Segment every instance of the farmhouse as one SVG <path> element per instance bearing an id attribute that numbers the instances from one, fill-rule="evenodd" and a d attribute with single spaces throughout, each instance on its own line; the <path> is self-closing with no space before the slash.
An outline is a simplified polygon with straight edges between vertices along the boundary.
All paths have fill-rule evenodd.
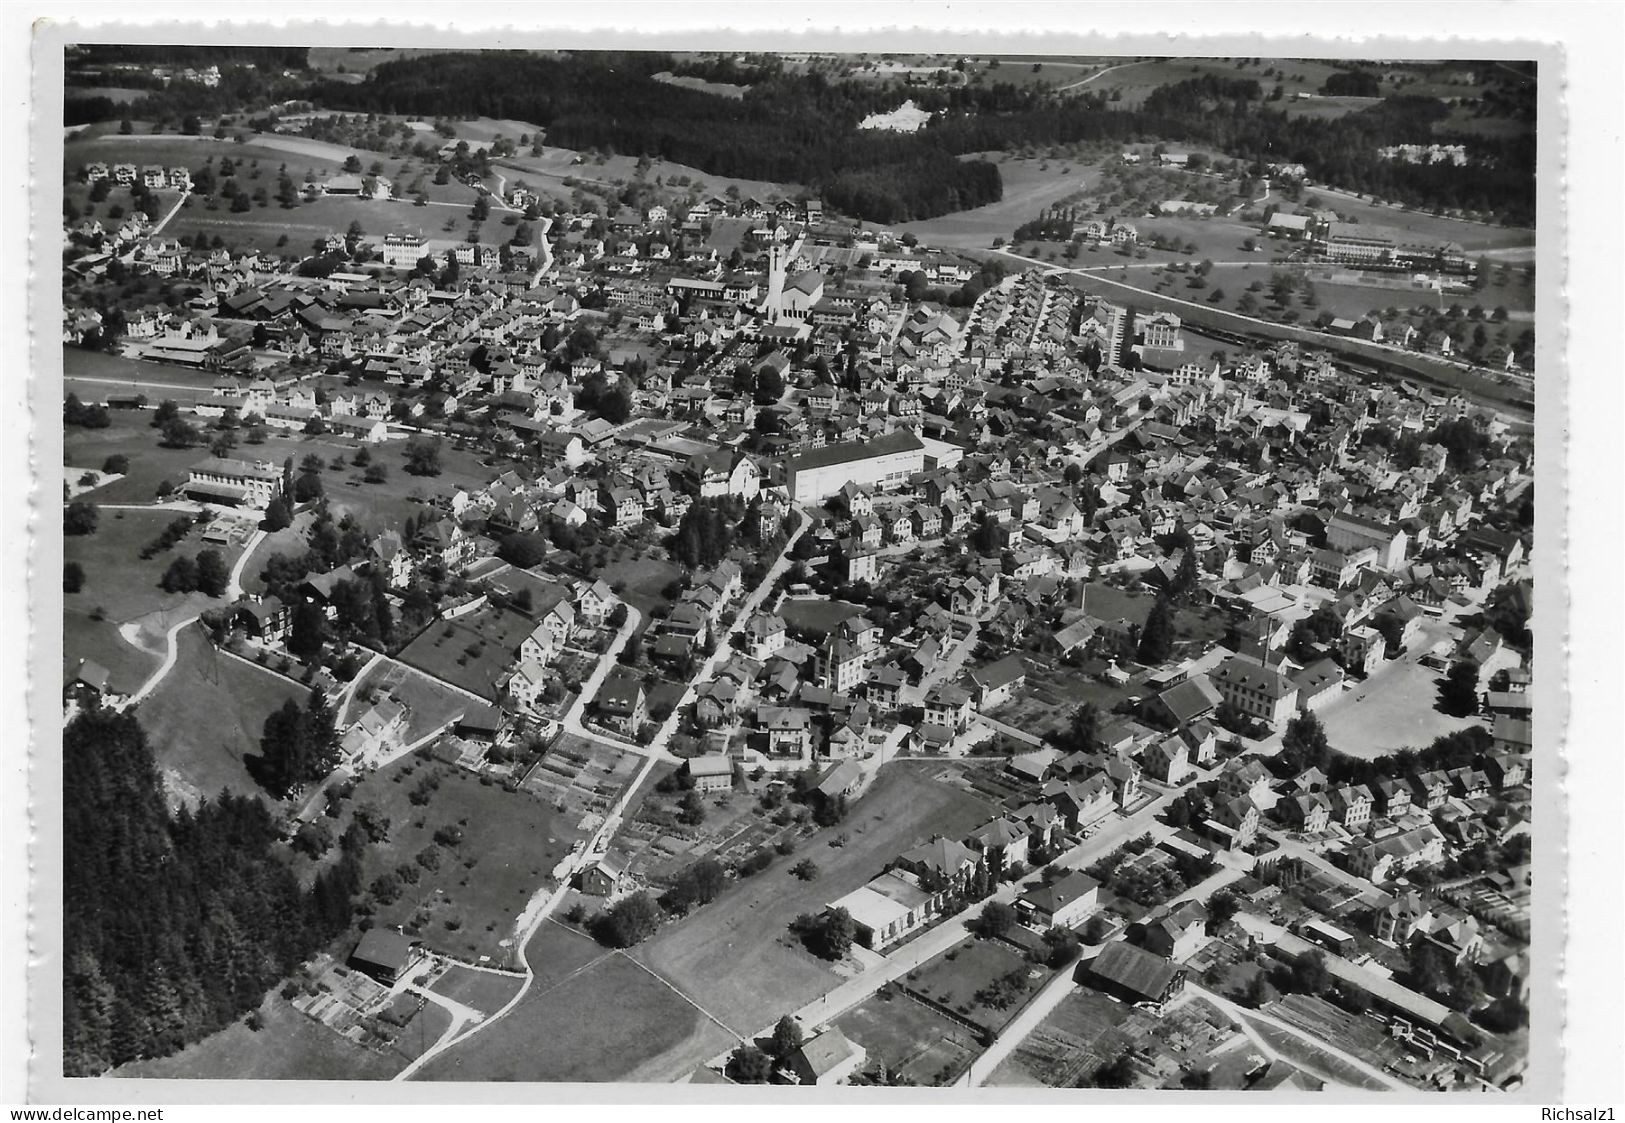
<path id="1" fill-rule="evenodd" d="M 352 953 L 350 961 L 355 968 L 387 985 L 393 985 L 415 965 L 420 955 L 419 944 L 398 932 L 386 928 L 374 927 L 366 932 Z"/>
<path id="2" fill-rule="evenodd" d="M 1079 967 L 1080 981 L 1132 1003 L 1147 1003 L 1158 1009 L 1182 991 L 1186 980 L 1185 971 L 1161 956 L 1122 941 L 1117 941 L 1107 945 L 1093 960 Z"/>

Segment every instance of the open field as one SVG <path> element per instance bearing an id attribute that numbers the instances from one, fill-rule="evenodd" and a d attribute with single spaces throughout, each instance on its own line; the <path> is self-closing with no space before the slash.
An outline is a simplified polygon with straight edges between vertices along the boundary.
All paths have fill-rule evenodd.
<path id="1" fill-rule="evenodd" d="M 871 1063 L 877 1061 L 923 1086 L 948 1084 L 962 1072 L 981 1049 L 972 1031 L 940 1013 L 900 993 L 874 995 L 836 1019 L 834 1025 L 851 1039 L 865 1047 Z"/>
<path id="2" fill-rule="evenodd" d="M 738 1030 L 750 1032 L 830 988 L 836 981 L 828 967 L 805 951 L 787 927 L 799 913 L 820 911 L 825 904 L 859 887 L 902 852 L 938 834 L 957 838 L 989 819 L 993 806 L 968 792 L 931 779 L 940 763 L 894 762 L 885 766 L 869 791 L 853 805 L 846 821 L 803 840 L 795 856 L 778 859 L 767 869 L 730 887 L 719 899 L 666 928 L 632 953 Z M 801 856 L 811 857 L 822 871 L 816 880 L 803 882 L 788 872 Z M 845 845 L 830 846 L 831 839 L 846 835 Z"/>
<path id="3" fill-rule="evenodd" d="M 461 243 L 474 224 L 469 217 L 473 196 L 471 188 L 467 204 L 418 206 L 410 199 L 368 200 L 339 196 L 322 197 L 286 210 L 275 204 L 235 215 L 225 206 L 212 211 L 195 202 L 182 208 L 165 230 L 167 236 L 191 239 L 201 232 L 212 238 L 218 234 L 228 247 L 298 255 L 309 254 L 315 239 L 346 232 L 353 221 L 359 223 L 366 235 L 376 237 L 394 233 Z M 494 218 L 480 228 L 486 242 L 507 241 L 513 232 Z"/>
<path id="4" fill-rule="evenodd" d="M 185 405 L 208 396 L 218 377 L 215 373 L 181 366 L 125 358 L 121 356 L 64 345 L 62 351 L 65 392 L 74 392 L 84 401 L 103 401 L 110 395 L 144 394 L 154 406 L 167 397 Z"/>
<path id="5" fill-rule="evenodd" d="M 841 601 L 834 601 L 812 598 L 787 598 L 780 607 L 780 614 L 790 627 L 827 635 L 848 620 L 863 613 L 863 606 Z"/>
<path id="6" fill-rule="evenodd" d="M 1480 723 L 1476 718 L 1455 718 L 1436 709 L 1437 692 L 1442 675 L 1404 657 L 1384 664 L 1365 683 L 1334 698 L 1318 711 L 1331 747 L 1346 754 L 1367 759 L 1408 747 L 1421 749 L 1440 736 Z"/>
<path id="7" fill-rule="evenodd" d="M 89 658 L 108 668 L 119 691 L 132 692 L 159 663 L 163 650 L 163 633 L 181 618 L 207 607 L 223 605 L 223 601 L 198 593 L 165 593 L 157 583 L 175 556 L 194 556 L 200 551 L 202 530 L 195 528 L 174 548 L 143 561 L 140 550 L 181 513 L 173 511 L 102 511 L 94 534 L 64 537 L 64 561 L 80 564 L 86 579 L 81 592 L 64 595 L 64 672 L 71 675 L 81 659 Z M 139 630 L 140 650 L 132 646 L 119 632 L 121 625 L 133 625 Z M 241 547 L 218 547 L 228 566 L 237 558 Z M 100 492 L 91 492 L 92 501 L 100 500 Z"/>
<path id="8" fill-rule="evenodd" d="M 441 474 L 432 477 L 415 476 L 405 471 L 407 441 L 391 441 L 385 444 L 369 446 L 373 464 L 385 466 L 388 475 L 382 483 L 364 483 L 363 469 L 348 465 L 342 469 L 326 468 L 322 474 L 325 494 L 336 519 L 351 512 L 369 533 L 400 528 L 408 517 L 436 514 L 425 502 L 437 498 L 450 499 L 460 488 L 472 493 L 488 484 L 500 471 L 481 464 L 479 455 L 443 442 L 440 454 Z M 238 452 L 251 451 L 279 465 L 291 457 L 297 466 L 312 451 L 329 464 L 339 456 L 349 461 L 361 445 L 357 441 L 331 435 L 313 437 L 273 429 L 264 446 L 243 446 Z"/>
<path id="9" fill-rule="evenodd" d="M 926 245 L 945 248 L 985 248 L 997 237 L 1008 239 L 1016 227 L 1037 217 L 1043 209 L 1099 180 L 1097 168 L 1072 160 L 1019 159 L 1002 153 L 978 153 L 964 158 L 990 158 L 998 166 L 1003 182 L 1003 197 L 997 203 L 896 226 L 898 233 L 912 232 Z"/>
<path id="10" fill-rule="evenodd" d="M 103 86 L 80 86 L 71 84 L 64 87 L 64 100 L 72 100 L 78 98 L 93 98 L 104 97 L 118 104 L 128 104 L 149 95 L 152 91 L 147 89 L 131 87 Z"/>
<path id="11" fill-rule="evenodd" d="M 537 985 L 506 1019 L 483 1031 L 467 1045 L 449 1051 L 426 1066 L 421 1075 L 424 1080 L 477 1080 L 605 1082 L 624 1078 L 643 1065 L 678 1046 L 702 1059 L 726 1047 L 732 1036 L 702 1017 L 694 1006 L 624 955 L 614 953 L 597 957 L 590 966 L 548 987 Z"/>
<path id="12" fill-rule="evenodd" d="M 211 454 L 207 448 L 174 449 L 159 447 L 159 432 L 149 426 L 152 410 L 114 412 L 112 427 L 99 430 L 66 429 L 65 434 L 65 454 L 69 464 L 75 469 L 98 468 L 110 455 L 123 454 L 129 458 L 129 472 L 88 492 L 83 498 L 97 504 L 151 504 L 159 501 L 157 489 L 164 480 L 178 486 L 185 482 L 191 467 L 209 458 Z M 253 453 L 253 446 L 241 446 L 238 453 Z M 179 512 L 162 511 L 166 518 L 175 518 Z M 143 514 L 131 511 L 127 516 Z"/>
<path id="13" fill-rule="evenodd" d="M 357 784 L 351 805 L 374 803 L 391 822 L 389 838 L 367 849 L 364 882 L 411 862 L 420 870 L 416 884 L 403 884 L 400 897 L 376 912 L 374 922 L 386 926 L 403 925 L 430 947 L 464 958 L 486 958 L 507 967 L 512 953 L 500 945 L 511 936 L 512 923 L 578 837 L 572 826 L 541 801 L 480 780 L 459 768 L 410 756 L 366 776 Z M 437 843 L 433 836 L 447 827 L 461 831 L 459 844 Z M 416 859 L 426 850 L 438 851 L 438 868 L 429 869 Z M 414 791 L 427 791 L 427 803 L 411 802 Z M 347 825 L 342 820 L 334 824 L 335 835 Z M 421 786 L 438 781 L 432 790 Z"/>
<path id="14" fill-rule="evenodd" d="M 517 993 L 521 980 L 515 977 L 456 966 L 452 966 L 436 980 L 430 989 L 435 993 L 488 1014 L 493 1013 L 504 1005 Z"/>
<path id="15" fill-rule="evenodd" d="M 190 627 L 180 632 L 178 661 L 154 693 L 139 704 L 139 715 L 151 742 L 168 791 L 192 804 L 202 798 L 213 798 L 226 788 L 239 795 L 261 795 L 261 790 L 248 771 L 243 758 L 257 754 L 264 721 L 271 712 L 290 699 L 303 707 L 309 690 L 274 672 L 247 665 L 215 650 L 200 627 Z"/>
<path id="16" fill-rule="evenodd" d="M 598 571 L 596 575 L 616 589 L 616 593 L 640 612 L 645 631 L 657 612 L 670 604 L 663 591 L 670 582 L 682 576 L 683 571 L 680 566 L 666 559 L 662 552 L 639 556 L 629 555 L 613 560 Z"/>
<path id="17" fill-rule="evenodd" d="M 128 1064 L 114 1071 L 113 1076 L 170 1079 L 227 1079 L 388 1080 L 411 1059 L 400 1054 L 374 1052 L 343 1037 L 300 1012 L 273 991 L 259 1007 L 265 1024 L 255 1032 L 241 1020 L 167 1058 Z M 415 1044 L 416 1032 L 406 1034 Z"/>
<path id="18" fill-rule="evenodd" d="M 742 99 L 748 87 L 735 84 L 709 81 L 690 75 L 674 75 L 666 70 L 653 75 L 654 80 L 667 84 L 737 100 Z"/>
<path id="19" fill-rule="evenodd" d="M 1377 99 L 1353 97 L 1328 97 L 1319 94 L 1327 78 L 1342 67 L 1330 60 L 1266 58 L 1256 59 L 1205 59 L 1183 58 L 1114 62 L 1114 68 L 1080 89 L 1120 96 L 1115 105 L 1138 107 L 1155 87 L 1207 75 L 1228 79 L 1254 79 L 1267 95 L 1279 81 L 1284 99 L 1268 105 L 1292 116 L 1323 118 L 1338 116 L 1375 104 Z M 1396 94 L 1443 97 L 1478 97 L 1485 85 L 1481 77 L 1473 84 L 1452 81 L 1455 67 L 1442 68 L 1424 63 L 1394 63 L 1381 76 L 1381 96 Z M 1297 100 L 1298 93 L 1311 95 L 1305 100 Z M 1266 78 L 1265 70 L 1278 72 Z M 1399 79 L 1415 79 L 1405 85 Z M 1451 126 L 1440 125 L 1441 132 Z"/>
<path id="20" fill-rule="evenodd" d="M 534 974 L 533 988 L 527 996 L 527 1002 L 537 994 L 554 988 L 589 965 L 614 953 L 578 930 L 563 923 L 556 916 L 541 926 L 525 948 L 525 959 Z"/>

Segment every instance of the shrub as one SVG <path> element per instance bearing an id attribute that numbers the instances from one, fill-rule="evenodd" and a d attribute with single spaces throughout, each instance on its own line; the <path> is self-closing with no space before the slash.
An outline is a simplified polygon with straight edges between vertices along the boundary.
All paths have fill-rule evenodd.
<path id="1" fill-rule="evenodd" d="M 68 504 L 64 511 L 63 522 L 63 531 L 65 535 L 73 536 L 93 534 L 96 530 L 99 514 L 95 505 L 84 501 L 75 501 Z"/>

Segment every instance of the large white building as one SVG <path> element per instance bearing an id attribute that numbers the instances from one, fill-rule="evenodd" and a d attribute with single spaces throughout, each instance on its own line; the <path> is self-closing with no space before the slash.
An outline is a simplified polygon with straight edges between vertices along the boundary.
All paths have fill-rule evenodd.
<path id="1" fill-rule="evenodd" d="M 891 488 L 900 485 L 911 475 L 924 469 L 925 445 L 918 436 L 908 430 L 899 430 L 871 440 L 838 443 L 791 457 L 787 467 L 788 491 L 797 503 L 818 503 L 833 495 L 848 483 L 864 487 Z"/>
<path id="2" fill-rule="evenodd" d="M 411 235 L 389 234 L 383 238 L 381 249 L 382 259 L 387 266 L 398 269 L 415 269 L 418 263 L 426 253 L 427 242 L 423 238 Z"/>
<path id="3" fill-rule="evenodd" d="M 207 502 L 221 502 L 260 508 L 266 507 L 281 488 L 283 472 L 268 461 L 250 462 L 232 458 L 211 458 L 192 467 L 184 491 L 189 495 Z"/>

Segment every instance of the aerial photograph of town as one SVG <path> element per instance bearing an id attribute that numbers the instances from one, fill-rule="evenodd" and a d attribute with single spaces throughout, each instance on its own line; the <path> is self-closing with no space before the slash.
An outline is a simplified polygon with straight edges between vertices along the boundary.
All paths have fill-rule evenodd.
<path id="1" fill-rule="evenodd" d="M 62 1076 L 126 1079 L 629 1083 L 1319 1093 L 1516 1093 L 1532 1069 L 1533 632 L 1536 351 L 1536 64 L 1509 60 L 81 44 L 66 48 L 61 179 L 62 577 Z"/>

